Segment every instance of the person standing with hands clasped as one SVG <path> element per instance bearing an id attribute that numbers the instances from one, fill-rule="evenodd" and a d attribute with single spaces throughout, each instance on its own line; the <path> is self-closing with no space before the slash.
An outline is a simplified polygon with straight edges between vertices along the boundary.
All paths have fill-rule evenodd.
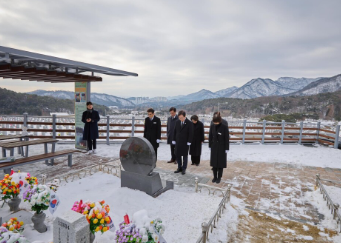
<path id="1" fill-rule="evenodd" d="M 87 140 L 88 152 L 87 154 L 95 154 L 96 152 L 96 140 L 99 136 L 98 129 L 98 124 L 97 124 L 100 119 L 100 117 L 98 111 L 94 110 L 92 102 L 87 102 L 87 110 L 83 112 L 82 117 L 82 122 L 85 123 L 84 127 L 83 136 L 83 140 Z"/>
<path id="2" fill-rule="evenodd" d="M 209 137 L 209 147 L 211 151 L 210 165 L 213 167 L 213 175 L 214 177 L 212 181 L 218 184 L 221 180 L 223 173 L 223 169 L 227 167 L 227 154 L 229 151 L 229 132 L 228 125 L 222 124 L 222 119 L 219 113 L 213 116 L 213 125 L 210 130 Z"/>
<path id="3" fill-rule="evenodd" d="M 193 126 L 192 122 L 187 119 L 186 116 L 186 112 L 182 110 L 178 112 L 178 116 L 179 120 L 177 121 L 175 125 L 172 144 L 176 145 L 175 146 L 175 154 L 177 161 L 178 165 L 178 169 L 173 173 L 178 173 L 182 172 L 182 176 L 186 173 L 188 158 L 188 153 L 190 144 L 191 145 L 193 137 Z M 183 164 L 182 161 L 182 156 L 183 158 Z"/>
<path id="4" fill-rule="evenodd" d="M 190 148 L 190 152 L 192 164 L 193 165 L 199 166 L 200 162 L 200 158 L 202 149 L 202 145 L 204 141 L 204 124 L 200 121 L 199 120 L 197 115 L 193 115 L 191 118 L 191 120 L 193 124 L 193 139 Z"/>
<path id="5" fill-rule="evenodd" d="M 157 149 L 158 149 L 161 138 L 161 122 L 160 118 L 159 118 L 154 115 L 154 109 L 150 108 L 146 111 L 148 112 L 148 116 L 149 117 L 145 118 L 144 131 L 144 138 L 146 138 L 152 145 L 154 149 L 156 157 L 157 159 Z"/>
<path id="6" fill-rule="evenodd" d="M 174 131 L 175 125 L 178 120 L 178 117 L 176 113 L 176 108 L 174 107 L 172 107 L 169 109 L 170 117 L 168 117 L 167 126 L 167 144 L 170 144 L 171 154 L 171 159 L 166 163 L 172 163 L 177 164 L 176 160 L 175 151 L 175 146 L 176 145 L 172 144 Z"/>

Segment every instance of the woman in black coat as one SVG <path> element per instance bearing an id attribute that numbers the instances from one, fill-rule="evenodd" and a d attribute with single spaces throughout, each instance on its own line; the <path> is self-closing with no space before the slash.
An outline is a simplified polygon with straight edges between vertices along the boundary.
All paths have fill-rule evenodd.
<path id="1" fill-rule="evenodd" d="M 193 124 L 193 139 L 190 148 L 190 152 L 192 164 L 198 166 L 200 163 L 200 159 L 202 148 L 202 144 L 204 141 L 204 126 L 202 122 L 198 120 L 198 116 L 197 115 L 193 115 L 191 118 L 191 120 Z"/>
<path id="2" fill-rule="evenodd" d="M 87 140 L 88 150 L 88 154 L 95 153 L 96 153 L 96 140 L 99 136 L 98 129 L 98 124 L 97 124 L 100 119 L 98 111 L 97 111 L 93 109 L 93 105 L 91 102 L 87 102 L 87 110 L 83 112 L 82 118 L 82 122 L 85 123 L 84 127 L 83 136 L 83 140 Z"/>
<path id="3" fill-rule="evenodd" d="M 226 168 L 227 162 L 227 154 L 229 151 L 229 131 L 228 126 L 222 124 L 222 119 L 220 115 L 216 114 L 213 118 L 213 122 L 214 124 L 210 130 L 209 137 L 209 147 L 211 150 L 211 155 L 210 164 L 213 168 L 213 173 L 214 177 L 212 182 L 220 183 L 223 173 L 223 168 Z"/>

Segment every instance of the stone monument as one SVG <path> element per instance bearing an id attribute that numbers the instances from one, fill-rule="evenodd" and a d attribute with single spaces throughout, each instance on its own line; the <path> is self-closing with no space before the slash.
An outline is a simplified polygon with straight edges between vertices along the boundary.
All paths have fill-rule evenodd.
<path id="1" fill-rule="evenodd" d="M 156 157 L 154 149 L 150 142 L 147 139 L 139 137 L 132 137 L 125 140 L 122 145 L 120 151 L 120 158 L 124 171 L 121 172 L 121 187 L 126 187 L 146 192 L 147 194 L 155 197 L 159 195 L 163 192 L 170 189 L 174 189 L 174 183 L 170 181 L 166 181 L 165 187 L 163 187 L 161 179 L 159 173 L 152 171 L 156 166 Z"/>
<path id="2" fill-rule="evenodd" d="M 87 221 L 85 216 L 79 213 L 78 213 L 71 210 L 66 213 L 60 217 L 56 218 L 53 223 L 53 243 L 90 243 L 90 227 Z"/>

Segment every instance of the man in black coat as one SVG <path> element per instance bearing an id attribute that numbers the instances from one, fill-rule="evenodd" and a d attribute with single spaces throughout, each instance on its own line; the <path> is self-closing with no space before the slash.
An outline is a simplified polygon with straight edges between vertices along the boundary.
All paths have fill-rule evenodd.
<path id="1" fill-rule="evenodd" d="M 167 126 L 167 144 L 170 144 L 171 154 L 171 160 L 166 163 L 172 163 L 177 164 L 176 160 L 175 151 L 175 145 L 172 144 L 173 139 L 173 135 L 176 122 L 177 121 L 179 120 L 177 115 L 176 113 L 176 109 L 175 107 L 171 107 L 169 110 L 170 114 L 170 117 L 168 117 Z"/>
<path id="2" fill-rule="evenodd" d="M 177 173 L 182 172 L 183 176 L 186 172 L 188 159 L 188 153 L 190 144 L 191 145 L 193 137 L 193 126 L 192 122 L 187 119 L 186 116 L 186 112 L 182 110 L 178 112 L 178 116 L 179 120 L 176 122 L 173 135 L 173 140 L 172 142 L 175 146 L 175 153 L 178 165 L 178 169 L 173 173 Z M 183 164 L 182 161 L 182 156 L 183 158 Z"/>
<path id="3" fill-rule="evenodd" d="M 88 154 L 94 153 L 95 155 L 96 151 L 96 140 L 99 136 L 98 129 L 98 124 L 97 124 L 100 119 L 100 117 L 98 111 L 94 110 L 92 102 L 87 102 L 87 110 L 83 112 L 82 117 L 82 122 L 85 123 L 83 133 L 83 140 L 87 140 L 88 150 Z"/>
<path id="4" fill-rule="evenodd" d="M 158 149 L 161 138 L 161 122 L 160 118 L 156 117 L 154 114 L 154 109 L 151 108 L 147 110 L 148 114 L 148 116 L 149 117 L 145 118 L 144 129 L 144 138 L 146 138 L 152 145 L 154 149 L 156 157 L 157 159 L 157 149 Z"/>
<path id="5" fill-rule="evenodd" d="M 199 122 L 198 117 L 197 115 L 193 115 L 191 118 L 191 120 L 193 124 L 193 139 L 190 148 L 190 152 L 192 164 L 198 166 L 200 163 L 200 159 L 202 148 L 202 144 L 204 141 L 204 125 L 200 120 Z"/>

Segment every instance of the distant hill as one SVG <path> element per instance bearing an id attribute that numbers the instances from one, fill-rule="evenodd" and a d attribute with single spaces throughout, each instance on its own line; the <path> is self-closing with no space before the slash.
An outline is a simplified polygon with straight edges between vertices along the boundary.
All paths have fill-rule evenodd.
<path id="1" fill-rule="evenodd" d="M 341 90 L 331 93 L 324 93 L 308 96 L 289 96 L 281 97 L 277 96 L 261 97 L 250 99 L 222 98 L 204 100 L 181 106 L 179 108 L 183 109 L 192 114 L 208 114 L 218 110 L 218 102 L 221 103 L 220 110 L 223 116 L 232 116 L 236 118 L 253 117 L 259 118 L 267 115 L 280 114 L 290 114 L 297 113 L 302 114 L 306 117 L 318 119 L 332 119 L 341 120 Z"/>
<path id="2" fill-rule="evenodd" d="M 51 112 L 66 112 L 72 114 L 74 113 L 74 101 L 69 99 L 59 99 L 47 96 L 41 96 L 30 94 L 23 93 L 19 93 L 12 91 L 6 89 L 0 88 L 0 115 L 21 115 L 26 112 L 30 115 L 43 115 L 48 114 Z M 101 115 L 105 115 L 105 110 L 109 111 L 105 106 L 94 104 L 95 109 L 99 111 Z"/>
<path id="3" fill-rule="evenodd" d="M 308 85 L 302 89 L 289 95 L 298 95 L 296 96 L 311 95 L 325 93 L 330 92 L 334 92 L 340 90 L 341 90 L 341 74 L 335 76 L 327 78 L 322 78 L 312 82 Z"/>
<path id="4" fill-rule="evenodd" d="M 121 108 L 124 107 L 132 107 L 136 105 L 131 101 L 130 100 L 111 95 L 100 93 L 91 93 L 91 101 L 94 103 L 107 106 L 117 106 Z M 74 92 L 70 91 L 64 91 L 58 90 L 60 91 L 55 91 L 35 90 L 37 91 L 29 92 L 29 94 L 35 94 L 41 96 L 47 96 L 54 97 L 60 99 L 74 99 Z"/>

